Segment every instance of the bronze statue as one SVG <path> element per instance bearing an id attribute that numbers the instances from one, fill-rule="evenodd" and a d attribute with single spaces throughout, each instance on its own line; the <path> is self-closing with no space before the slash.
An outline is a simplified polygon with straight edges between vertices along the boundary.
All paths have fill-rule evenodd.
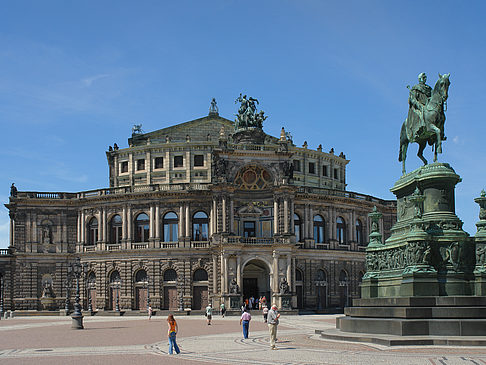
<path id="1" fill-rule="evenodd" d="M 430 87 L 425 84 L 426 80 L 426 75 L 422 72 L 419 76 L 419 83 L 410 89 L 409 102 L 409 111 L 408 116 L 402 126 L 400 136 L 400 142 L 399 159 L 402 163 L 402 173 L 406 174 L 405 163 L 408 146 L 408 144 L 414 142 L 419 144 L 419 149 L 417 155 L 423 162 L 425 166 L 429 162 L 424 158 L 423 153 L 427 143 L 434 147 L 434 162 L 437 162 L 437 154 L 442 152 L 442 141 L 446 140 L 444 133 L 445 113 L 446 101 L 448 97 L 448 91 L 450 84 L 449 78 L 450 74 L 439 75 L 439 78 L 429 96 Z"/>
<path id="2" fill-rule="evenodd" d="M 235 101 L 235 103 L 241 103 L 236 117 L 235 129 L 248 128 L 257 128 L 261 129 L 263 122 L 267 118 L 261 110 L 258 114 L 256 105 L 259 104 L 258 99 L 250 97 L 248 99 L 247 95 L 243 95 L 240 93 L 239 97 Z"/>

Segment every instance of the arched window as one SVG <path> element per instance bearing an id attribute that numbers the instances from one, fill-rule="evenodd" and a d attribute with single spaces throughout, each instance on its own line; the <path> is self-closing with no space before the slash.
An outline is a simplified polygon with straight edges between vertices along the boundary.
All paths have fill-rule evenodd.
<path id="1" fill-rule="evenodd" d="M 98 239 L 98 222 L 97 218 L 94 217 L 89 221 L 88 226 L 88 240 L 87 244 L 90 245 L 95 245 Z"/>
<path id="2" fill-rule="evenodd" d="M 164 276 L 163 277 L 165 282 L 176 281 L 177 281 L 177 274 L 175 270 L 173 269 L 168 269 L 164 272 Z"/>
<path id="3" fill-rule="evenodd" d="M 314 238 L 315 243 L 324 243 L 325 241 L 325 230 L 324 219 L 319 215 L 315 215 L 313 220 Z"/>
<path id="4" fill-rule="evenodd" d="M 339 244 L 345 244 L 346 242 L 346 225 L 344 220 L 342 217 L 338 217 L 336 221 L 336 226 L 337 240 Z"/>
<path id="5" fill-rule="evenodd" d="M 146 271 L 142 269 L 137 271 L 135 277 L 135 282 L 138 283 L 143 283 L 147 282 L 147 275 Z"/>
<path id="6" fill-rule="evenodd" d="M 178 240 L 178 216 L 173 212 L 169 212 L 164 215 L 163 220 L 163 232 L 164 242 L 177 242 Z"/>
<path id="7" fill-rule="evenodd" d="M 339 276 L 339 282 L 343 284 L 348 282 L 348 276 L 346 271 L 345 270 L 341 270 Z"/>
<path id="8" fill-rule="evenodd" d="M 207 270 L 202 269 L 198 269 L 194 272 L 193 277 L 193 281 L 208 281 L 208 275 L 206 271 Z"/>
<path id="9" fill-rule="evenodd" d="M 148 242 L 149 236 L 149 218 L 147 214 L 143 213 L 141 213 L 136 217 L 135 224 L 135 242 Z"/>
<path id="10" fill-rule="evenodd" d="M 87 280 L 89 288 L 94 288 L 96 285 L 96 276 L 94 272 L 90 272 L 88 275 L 88 280 Z"/>
<path id="11" fill-rule="evenodd" d="M 119 272 L 117 271 L 113 271 L 110 276 L 110 283 L 112 284 L 116 283 L 120 283 L 121 281 L 121 277 Z"/>
<path id="12" fill-rule="evenodd" d="M 355 223 L 356 235 L 356 240 L 359 246 L 360 245 L 364 245 L 363 228 L 361 221 L 358 218 Z"/>
<path id="13" fill-rule="evenodd" d="M 303 275 L 301 270 L 300 269 L 296 269 L 295 273 L 296 277 L 296 281 L 303 281 Z"/>
<path id="14" fill-rule="evenodd" d="M 327 276 L 325 271 L 321 269 L 320 268 L 317 272 L 317 281 L 325 281 L 327 280 Z"/>
<path id="15" fill-rule="evenodd" d="M 206 213 L 202 211 L 199 211 L 194 214 L 193 219 L 193 240 L 196 241 L 204 241 L 208 240 L 208 224 L 209 222 L 208 217 Z"/>
<path id="16" fill-rule="evenodd" d="M 113 216 L 110 222 L 110 243 L 120 243 L 122 239 L 122 218 L 118 215 L 114 215 L 116 216 Z"/>
<path id="17" fill-rule="evenodd" d="M 299 215 L 295 214 L 294 215 L 294 231 L 296 239 L 296 242 L 301 242 L 303 237 L 302 236 L 301 231 L 302 223 L 300 218 Z"/>

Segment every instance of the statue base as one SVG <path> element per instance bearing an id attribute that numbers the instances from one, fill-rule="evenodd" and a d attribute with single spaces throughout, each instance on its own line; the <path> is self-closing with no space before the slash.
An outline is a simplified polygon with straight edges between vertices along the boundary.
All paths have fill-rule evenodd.
<path id="1" fill-rule="evenodd" d="M 282 310 L 291 310 L 292 308 L 291 304 L 292 300 L 292 295 L 290 294 L 278 294 L 276 295 L 277 299 L 277 306 Z"/>
<path id="2" fill-rule="evenodd" d="M 240 310 L 242 301 L 241 300 L 241 295 L 237 293 L 233 293 L 229 294 L 224 294 L 223 296 L 223 300 L 225 304 L 225 307 L 230 310 Z"/>
<path id="3" fill-rule="evenodd" d="M 362 298 L 408 297 L 438 295 L 443 296 L 470 295 L 474 294 L 474 262 L 475 250 L 474 243 L 467 233 L 462 230 L 462 222 L 455 214 L 454 190 L 456 184 L 462 180 L 449 165 L 444 163 L 436 163 L 420 167 L 414 171 L 401 177 L 391 190 L 397 196 L 397 223 L 393 226 L 391 235 L 384 244 L 369 245 L 366 250 L 368 270 L 363 279 L 362 286 Z"/>

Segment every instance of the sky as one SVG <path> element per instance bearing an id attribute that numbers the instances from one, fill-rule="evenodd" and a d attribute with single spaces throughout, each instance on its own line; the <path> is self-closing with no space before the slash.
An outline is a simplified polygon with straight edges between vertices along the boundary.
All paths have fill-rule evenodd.
<path id="1" fill-rule="evenodd" d="M 347 189 L 386 199 L 395 198 L 389 190 L 401 175 L 401 165 L 398 161 L 400 127 L 408 113 L 408 85 L 415 85 L 420 71 L 428 74 L 428 84 L 434 85 L 440 73 L 451 73 L 445 132 L 447 138 L 438 161 L 449 163 L 462 178 L 456 189 L 456 213 L 464 222 L 464 230 L 475 235 L 479 209 L 474 200 L 486 186 L 485 122 L 482 109 L 486 103 L 486 30 L 484 1 L 316 1 L 312 0 L 238 1 L 228 0 L 180 1 L 27 1 L 3 1 L 0 17 L 0 125 L 2 136 L 0 155 L 0 201 L 8 204 L 10 184 L 14 182 L 20 191 L 74 192 L 109 187 L 108 168 L 105 152 L 114 142 L 125 149 L 133 124 L 141 124 L 145 133 L 207 115 L 211 99 L 216 98 L 221 116 L 233 120 L 238 106 L 233 102 L 241 92 L 259 99 L 261 109 L 269 116 L 264 125 L 264 132 L 278 137 L 282 126 L 292 134 L 295 144 L 301 146 L 306 140 L 309 148 L 342 151 L 350 161 L 347 168 Z M 8 246 L 9 212 L 3 206 L 0 210 L 0 248 Z M 421 166 L 415 144 L 408 147 L 407 172 Z M 432 149 L 426 148 L 425 157 L 432 161 Z"/>

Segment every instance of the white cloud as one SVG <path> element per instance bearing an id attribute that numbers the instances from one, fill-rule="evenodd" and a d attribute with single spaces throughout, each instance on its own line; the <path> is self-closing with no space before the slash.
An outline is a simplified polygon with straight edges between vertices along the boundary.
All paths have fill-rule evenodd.
<path id="1" fill-rule="evenodd" d="M 452 141 L 455 143 L 453 144 L 459 144 L 460 142 L 459 136 L 455 136 Z"/>
<path id="2" fill-rule="evenodd" d="M 98 75 L 92 76 L 81 80 L 83 84 L 87 87 L 90 87 L 94 82 L 104 78 L 110 77 L 110 75 L 108 74 L 100 74 Z"/>

